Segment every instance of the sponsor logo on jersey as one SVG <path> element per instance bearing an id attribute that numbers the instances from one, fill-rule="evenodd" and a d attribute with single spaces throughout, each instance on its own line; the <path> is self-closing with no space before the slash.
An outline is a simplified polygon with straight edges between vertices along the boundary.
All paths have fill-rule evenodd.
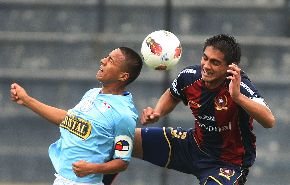
<path id="1" fill-rule="evenodd" d="M 124 135 L 120 135 L 115 138 L 115 155 L 119 157 L 124 157 L 130 154 L 132 150 L 133 143 L 131 138 L 128 136 Z"/>
<path id="2" fill-rule="evenodd" d="M 245 87 L 245 89 L 249 94 L 250 92 L 251 97 L 252 96 L 255 94 L 253 90 L 246 84 L 242 82 L 240 84 L 244 89 Z"/>
<path id="3" fill-rule="evenodd" d="M 222 110 L 226 110 L 228 109 L 227 98 L 224 94 L 223 96 L 219 96 L 215 98 L 214 102 L 215 106 L 215 109 L 219 111 Z"/>
<path id="4" fill-rule="evenodd" d="M 171 127 L 168 128 L 171 130 L 171 134 L 172 138 L 185 139 L 186 139 L 187 135 L 187 132 L 185 131 L 180 131 Z"/>
<path id="5" fill-rule="evenodd" d="M 219 126 L 215 126 L 207 125 L 203 123 L 198 122 L 198 126 L 202 129 L 203 129 L 209 132 L 222 132 L 231 130 L 231 123 L 230 121 L 227 125 Z"/>
<path id="6" fill-rule="evenodd" d="M 179 91 L 178 93 L 177 84 L 177 79 L 174 79 L 173 83 L 172 81 L 172 88 L 174 92 L 178 95 L 180 95 Z"/>
<path id="7" fill-rule="evenodd" d="M 178 76 L 179 76 L 184 73 L 195 74 L 196 74 L 196 70 L 194 69 L 185 69 L 183 70 L 182 70 Z"/>
<path id="8" fill-rule="evenodd" d="M 234 170 L 225 168 L 220 168 L 220 170 L 219 175 L 224 177 L 228 179 L 229 181 L 231 177 L 234 176 L 235 172 Z"/>
<path id="9" fill-rule="evenodd" d="M 201 115 L 197 116 L 199 120 L 203 120 L 210 121 L 214 122 L 215 121 L 215 117 L 214 116 L 206 115 Z"/>
<path id="10" fill-rule="evenodd" d="M 87 121 L 70 114 L 71 115 L 67 115 L 63 121 L 61 122 L 59 126 L 67 130 L 73 134 L 85 140 L 86 139 L 90 136 L 92 128 L 91 123 Z"/>

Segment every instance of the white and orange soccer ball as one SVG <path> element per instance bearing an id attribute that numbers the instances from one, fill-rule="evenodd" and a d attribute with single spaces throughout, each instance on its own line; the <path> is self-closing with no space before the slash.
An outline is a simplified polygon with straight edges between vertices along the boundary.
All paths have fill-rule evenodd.
<path id="1" fill-rule="evenodd" d="M 158 30 L 160 31 L 155 31 L 146 36 L 142 43 L 141 49 L 141 53 L 145 64 L 151 68 L 158 70 L 168 70 L 170 69 L 178 63 L 181 57 L 182 53 L 182 49 L 180 41 L 177 37 L 176 35 L 171 32 L 164 30 Z"/>

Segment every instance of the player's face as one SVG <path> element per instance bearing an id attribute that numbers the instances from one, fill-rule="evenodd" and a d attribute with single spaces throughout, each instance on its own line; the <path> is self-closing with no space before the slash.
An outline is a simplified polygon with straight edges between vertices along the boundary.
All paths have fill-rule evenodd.
<path id="1" fill-rule="evenodd" d="M 215 88 L 217 87 L 226 79 L 228 66 L 226 61 L 224 59 L 224 54 L 220 51 L 211 46 L 207 46 L 209 47 L 206 47 L 202 57 L 201 60 L 201 70 L 202 78 L 208 88 Z"/>
<path id="2" fill-rule="evenodd" d="M 102 59 L 101 58 L 100 65 L 101 63 L 99 70 L 97 71 L 96 78 L 105 85 L 105 84 L 109 84 L 116 83 L 126 80 L 125 78 L 124 80 L 124 75 L 126 74 L 124 71 L 124 66 L 125 58 L 120 49 L 114 49 L 109 55 Z"/>

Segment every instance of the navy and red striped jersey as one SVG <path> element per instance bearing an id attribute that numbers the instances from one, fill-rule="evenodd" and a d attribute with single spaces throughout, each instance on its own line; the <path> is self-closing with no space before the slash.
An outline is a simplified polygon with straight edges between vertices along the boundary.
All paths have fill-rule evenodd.
<path id="1" fill-rule="evenodd" d="M 241 166 L 248 167 L 252 165 L 256 156 L 256 138 L 253 132 L 253 118 L 243 109 L 233 101 L 228 90 L 229 81 L 227 80 L 217 88 L 213 89 L 206 88 L 201 77 L 201 67 L 198 65 L 194 65 L 183 69 L 172 83 L 170 90 L 171 94 L 176 98 L 181 99 L 191 110 L 195 118 L 195 122 L 194 137 L 200 149 L 207 154 L 225 162 Z M 241 93 L 246 96 L 258 102 L 265 104 L 264 100 L 245 73 L 242 71 L 241 78 Z"/>

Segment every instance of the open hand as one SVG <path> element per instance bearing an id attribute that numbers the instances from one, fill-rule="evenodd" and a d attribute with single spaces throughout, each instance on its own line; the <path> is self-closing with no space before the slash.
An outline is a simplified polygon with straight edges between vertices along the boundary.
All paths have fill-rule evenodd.
<path id="1" fill-rule="evenodd" d="M 229 69 L 227 71 L 230 75 L 226 78 L 232 81 L 230 82 L 229 86 L 229 92 L 233 99 L 233 100 L 237 99 L 240 94 L 241 94 L 240 91 L 241 75 L 241 70 L 236 64 L 232 63 L 233 64 L 229 65 Z"/>

